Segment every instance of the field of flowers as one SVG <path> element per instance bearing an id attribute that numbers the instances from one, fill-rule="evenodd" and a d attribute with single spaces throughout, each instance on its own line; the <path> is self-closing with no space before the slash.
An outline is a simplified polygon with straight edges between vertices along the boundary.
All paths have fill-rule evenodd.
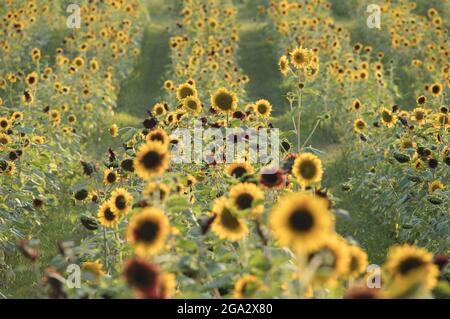
<path id="1" fill-rule="evenodd" d="M 154 299 L 231 298 L 348 298 L 352 299 L 419 298 L 450 299 L 450 272 L 447 266 L 450 249 L 450 83 L 449 0 L 381 1 L 349 0 L 3 0 L 0 5 L 0 298 L 150 298 Z"/>

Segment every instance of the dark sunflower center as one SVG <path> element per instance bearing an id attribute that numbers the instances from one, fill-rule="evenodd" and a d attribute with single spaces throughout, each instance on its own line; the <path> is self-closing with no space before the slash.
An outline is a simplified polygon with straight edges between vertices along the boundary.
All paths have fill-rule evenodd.
<path id="1" fill-rule="evenodd" d="M 357 122 L 357 126 L 359 129 L 363 129 L 365 126 L 364 122 L 360 121 Z"/>
<path id="2" fill-rule="evenodd" d="M 156 239 L 160 229 L 159 225 L 153 221 L 149 220 L 145 221 L 139 225 L 135 231 L 135 235 L 138 241 L 151 242 L 155 240 Z"/>
<path id="3" fill-rule="evenodd" d="M 417 120 L 422 120 L 424 117 L 424 113 L 422 112 L 416 112 L 415 116 Z"/>
<path id="4" fill-rule="evenodd" d="M 154 285 L 157 278 L 157 274 L 153 271 L 144 265 L 139 264 L 135 263 L 129 270 L 128 273 L 130 277 L 130 282 L 137 287 L 141 289 L 149 289 Z"/>
<path id="5" fill-rule="evenodd" d="M 350 267 L 351 271 L 356 271 L 358 269 L 359 265 L 358 259 L 356 257 L 352 256 L 350 264 Z"/>
<path id="6" fill-rule="evenodd" d="M 278 179 L 278 174 L 274 173 L 270 174 L 262 174 L 262 178 L 265 184 L 270 185 L 274 185 L 278 183 L 279 177 Z"/>
<path id="7" fill-rule="evenodd" d="M 234 230 L 238 228 L 239 228 L 240 225 L 238 220 L 228 209 L 224 209 L 222 213 L 220 215 L 220 221 L 223 226 L 228 229 Z"/>
<path id="8" fill-rule="evenodd" d="M 35 78 L 34 77 L 30 77 L 28 80 L 29 84 L 34 84 L 35 82 Z"/>
<path id="9" fill-rule="evenodd" d="M 116 197 L 115 203 L 116 207 L 120 210 L 122 210 L 126 208 L 126 200 L 124 196 L 122 195 L 120 195 Z"/>
<path id="10" fill-rule="evenodd" d="M 2 128 L 6 128 L 8 126 L 8 122 L 6 121 L 1 121 L 0 124 Z"/>
<path id="11" fill-rule="evenodd" d="M 6 138 L 2 137 L 1 139 L 0 137 L 0 144 L 3 144 L 4 145 L 8 143 L 8 140 Z"/>
<path id="12" fill-rule="evenodd" d="M 316 165 L 311 161 L 303 161 L 300 166 L 299 169 L 300 174 L 303 178 L 307 179 L 311 179 L 316 175 L 317 171 Z"/>
<path id="13" fill-rule="evenodd" d="M 419 268 L 424 265 L 424 262 L 420 259 L 416 257 L 409 257 L 402 261 L 399 265 L 399 269 L 400 274 L 405 275 L 409 273 L 409 272 L 418 268 Z"/>
<path id="14" fill-rule="evenodd" d="M 390 113 L 386 112 L 382 112 L 382 119 L 386 122 L 388 123 L 392 121 L 392 115 Z"/>
<path id="15" fill-rule="evenodd" d="M 258 107 L 258 112 L 262 114 L 265 114 L 267 111 L 267 106 L 264 104 L 259 104 Z"/>
<path id="16" fill-rule="evenodd" d="M 164 139 L 162 135 L 163 134 L 157 133 L 152 135 L 151 136 L 150 140 L 155 141 L 165 142 L 164 141 Z"/>
<path id="17" fill-rule="evenodd" d="M 215 99 L 215 102 L 218 107 L 223 110 L 228 110 L 232 108 L 233 100 L 232 96 L 229 94 L 225 93 L 221 93 L 217 95 Z"/>
<path id="18" fill-rule="evenodd" d="M 192 96 L 194 92 L 193 91 L 192 89 L 188 87 L 185 87 L 180 90 L 180 97 L 183 99 L 189 96 Z"/>
<path id="19" fill-rule="evenodd" d="M 107 176 L 107 181 L 110 183 L 112 183 L 116 181 L 116 174 L 111 172 L 111 174 L 110 172 Z"/>
<path id="20" fill-rule="evenodd" d="M 304 63 L 305 61 L 305 57 L 303 53 L 297 53 L 294 55 L 294 59 L 297 63 L 301 64 L 299 63 Z"/>
<path id="21" fill-rule="evenodd" d="M 115 216 L 116 217 L 114 213 L 109 209 L 111 208 L 107 208 L 104 213 L 104 216 L 107 221 L 111 221 L 115 220 Z"/>
<path id="22" fill-rule="evenodd" d="M 142 160 L 143 165 L 147 168 L 149 169 L 153 169 L 159 166 L 161 162 L 161 158 L 159 153 L 155 151 L 151 151 L 144 155 L 144 156 Z"/>
<path id="23" fill-rule="evenodd" d="M 196 102 L 191 100 L 191 102 L 190 100 L 187 104 L 188 108 L 192 110 L 196 110 L 197 108 L 197 104 Z"/>
<path id="24" fill-rule="evenodd" d="M 233 169 L 232 174 L 234 177 L 239 178 L 243 176 L 243 175 L 247 173 L 246 169 L 243 167 L 235 167 L 237 168 Z"/>
<path id="25" fill-rule="evenodd" d="M 291 214 L 291 215 L 289 219 L 289 224 L 291 228 L 295 231 L 300 232 L 306 232 L 310 230 L 314 225 L 314 219 L 310 212 L 308 210 L 304 209 L 300 209 L 295 211 Z"/>
<path id="26" fill-rule="evenodd" d="M 438 86 L 433 86 L 432 89 L 433 93 L 437 94 L 438 93 L 440 92 L 440 87 Z"/>
<path id="27" fill-rule="evenodd" d="M 239 208 L 243 210 L 251 208 L 253 200 L 253 196 L 247 193 L 242 193 L 244 194 L 240 194 L 236 199 L 236 203 L 238 207 Z"/>

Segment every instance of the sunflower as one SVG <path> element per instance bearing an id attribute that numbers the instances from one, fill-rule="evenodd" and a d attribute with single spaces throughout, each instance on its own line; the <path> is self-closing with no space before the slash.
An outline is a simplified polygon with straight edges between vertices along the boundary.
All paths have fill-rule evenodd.
<path id="1" fill-rule="evenodd" d="M 226 197 L 221 197 L 215 200 L 212 212 L 215 217 L 211 225 L 211 229 L 219 238 L 234 241 L 239 240 L 248 234 L 248 226 L 232 212 L 231 206 Z"/>
<path id="2" fill-rule="evenodd" d="M 26 105 L 32 105 L 34 101 L 34 97 L 31 90 L 29 89 L 25 89 L 22 96 L 22 102 Z"/>
<path id="3" fill-rule="evenodd" d="M 159 298 L 165 299 L 169 299 L 173 297 L 175 294 L 177 281 L 176 283 L 176 277 L 174 274 L 170 273 L 163 273 L 161 276 Z"/>
<path id="4" fill-rule="evenodd" d="M 303 47 L 298 48 L 294 49 L 290 54 L 291 56 L 291 60 L 292 66 L 293 64 L 295 68 L 299 69 L 303 68 L 311 62 L 312 57 L 312 53 L 309 49 L 301 48 Z"/>
<path id="5" fill-rule="evenodd" d="M 360 101 L 359 99 L 355 99 L 352 103 L 351 108 L 352 111 L 357 112 L 361 111 L 364 107 L 364 106 Z"/>
<path id="6" fill-rule="evenodd" d="M 184 99 L 183 104 L 183 106 L 187 112 L 193 115 L 195 115 L 200 114 L 202 110 L 202 106 L 201 102 L 197 97 L 191 96 Z"/>
<path id="7" fill-rule="evenodd" d="M 412 113 L 411 119 L 415 121 L 420 125 L 421 125 L 425 124 L 427 116 L 427 115 L 429 112 L 429 110 L 419 107 L 417 108 L 415 108 Z"/>
<path id="8" fill-rule="evenodd" d="M 426 96 L 420 95 L 422 96 L 419 96 L 416 100 L 417 104 L 422 105 L 426 103 L 427 101 L 427 100 Z"/>
<path id="9" fill-rule="evenodd" d="M 394 126 L 396 123 L 397 118 L 396 117 L 391 111 L 386 108 L 382 107 L 380 111 L 381 115 L 381 120 L 382 124 L 390 128 Z"/>
<path id="10" fill-rule="evenodd" d="M 36 72 L 33 72 L 28 75 L 27 75 L 26 79 L 26 83 L 30 86 L 32 87 L 36 85 L 38 81 L 38 77 L 39 78 Z"/>
<path id="11" fill-rule="evenodd" d="M 261 99 L 254 103 L 257 114 L 264 118 L 268 118 L 269 117 L 272 110 L 272 106 L 269 101 L 265 100 L 266 99 Z"/>
<path id="12" fill-rule="evenodd" d="M 225 167 L 225 173 L 229 176 L 231 176 L 239 179 L 240 178 L 246 175 L 250 175 L 254 173 L 254 169 L 252 165 L 246 162 L 242 162 L 244 163 L 236 163 L 230 164 Z"/>
<path id="13" fill-rule="evenodd" d="M 158 267 L 150 263 L 143 259 L 138 258 L 134 258 L 126 263 L 124 267 L 124 276 L 128 285 L 137 291 L 140 297 L 145 298 L 159 298 L 160 294 L 161 276 Z"/>
<path id="14" fill-rule="evenodd" d="M 448 114 L 443 113 L 439 113 L 435 115 L 434 123 L 434 127 L 439 128 L 444 127 L 442 128 L 446 129 L 450 127 L 450 115 Z"/>
<path id="15" fill-rule="evenodd" d="M 119 134 L 119 126 L 118 128 L 117 124 L 112 124 L 109 128 L 109 132 L 112 137 L 117 137 Z"/>
<path id="16" fill-rule="evenodd" d="M 278 61 L 279 68 L 283 76 L 285 76 L 289 73 L 290 69 L 289 62 L 288 58 L 284 55 L 279 59 L 279 63 Z"/>
<path id="17" fill-rule="evenodd" d="M 288 246 L 297 251 L 303 251 L 308 252 L 319 248 L 326 239 L 332 234 L 333 226 L 333 217 L 327 207 L 327 202 L 324 200 L 306 193 L 293 193 L 283 197 L 272 210 L 269 217 L 269 223 L 276 237 L 282 245 Z"/>
<path id="18" fill-rule="evenodd" d="M 96 280 L 97 280 L 102 277 L 105 273 L 103 270 L 103 265 L 100 260 L 95 260 L 97 261 L 88 261 L 83 263 L 82 266 L 82 270 L 85 272 L 87 272 L 94 276 Z"/>
<path id="19" fill-rule="evenodd" d="M 126 214 L 131 209 L 133 202 L 133 198 L 132 196 L 126 189 L 122 188 L 117 188 L 111 193 L 110 206 L 111 210 L 115 213 L 122 216 Z"/>
<path id="20" fill-rule="evenodd" d="M 438 83 L 435 83 L 429 86 L 429 92 L 435 97 L 437 97 L 441 95 L 443 91 L 443 87 L 442 84 Z"/>
<path id="21" fill-rule="evenodd" d="M 298 155 L 294 162 L 293 166 L 292 171 L 298 182 L 304 187 L 314 184 L 320 183 L 323 174 L 322 163 L 320 159 L 316 155 L 309 153 L 305 153 Z"/>
<path id="22" fill-rule="evenodd" d="M 238 99 L 237 99 L 236 95 L 232 92 L 231 92 L 224 88 L 219 88 L 211 97 L 211 104 L 213 108 L 219 112 L 226 114 L 231 113 L 237 108 Z"/>
<path id="23" fill-rule="evenodd" d="M 196 89 L 193 85 L 187 83 L 183 83 L 178 87 L 176 91 L 176 95 L 177 99 L 181 102 L 186 98 L 190 96 L 197 97 L 198 93 Z"/>
<path id="24" fill-rule="evenodd" d="M 437 190 L 441 190 L 445 189 L 445 188 L 444 184 L 440 181 L 439 180 L 435 180 L 430 183 L 429 182 L 428 188 L 428 192 L 431 194 Z"/>
<path id="25" fill-rule="evenodd" d="M 118 224 L 120 220 L 120 215 L 116 213 L 114 213 L 111 209 L 110 203 L 106 202 L 100 206 L 97 216 L 101 225 L 108 228 L 112 227 Z"/>
<path id="26" fill-rule="evenodd" d="M 264 289 L 264 287 L 260 280 L 254 275 L 246 274 L 237 280 L 235 284 L 234 289 L 233 297 L 236 299 L 248 299 L 253 298 L 255 294 Z"/>
<path id="27" fill-rule="evenodd" d="M 348 252 L 350 257 L 349 260 L 348 272 L 348 276 L 355 278 L 362 274 L 366 271 L 368 264 L 368 258 L 367 254 L 364 250 L 359 247 L 354 245 L 350 245 L 348 248 Z"/>
<path id="28" fill-rule="evenodd" d="M 231 205 L 240 211 L 250 210 L 251 215 L 255 216 L 262 213 L 264 209 L 264 205 L 260 203 L 264 198 L 264 193 L 259 187 L 254 184 L 250 183 L 241 183 L 234 186 L 230 189 L 229 197 Z"/>
<path id="29" fill-rule="evenodd" d="M 6 145 L 12 143 L 12 139 L 9 135 L 1 133 L 0 134 L 0 150 L 4 149 Z"/>
<path id="30" fill-rule="evenodd" d="M 396 284 L 411 287 L 418 284 L 428 289 L 432 289 L 436 286 L 439 273 L 437 266 L 433 262 L 433 255 L 423 248 L 412 245 L 392 246 L 388 254 L 386 264 L 385 264 L 387 272 Z"/>
<path id="31" fill-rule="evenodd" d="M 135 248 L 137 254 L 142 255 L 153 255 L 159 252 L 164 246 L 165 240 L 169 233 L 170 229 L 169 220 L 161 209 L 154 207 L 145 208 L 131 219 L 127 231 L 127 239 Z"/>
<path id="32" fill-rule="evenodd" d="M 167 111 L 164 105 L 165 104 L 160 103 L 156 103 L 153 107 L 152 109 L 153 113 L 157 116 L 165 115 Z"/>
<path id="33" fill-rule="evenodd" d="M 356 133 L 360 133 L 364 131 L 367 127 L 367 123 L 362 119 L 356 119 L 353 126 Z"/>
<path id="34" fill-rule="evenodd" d="M 116 183 L 120 178 L 119 174 L 117 172 L 110 168 L 107 168 L 103 173 L 104 178 L 103 179 L 105 185 L 110 185 Z"/>
<path id="35" fill-rule="evenodd" d="M 166 131 L 160 128 L 155 128 L 151 130 L 147 136 L 147 139 L 148 141 L 159 142 L 162 144 L 167 146 L 170 142 L 170 138 Z"/>
<path id="36" fill-rule="evenodd" d="M 0 117 L 0 130 L 2 131 L 6 131 L 11 127 L 11 123 L 9 119 L 5 117 Z"/>
<path id="37" fill-rule="evenodd" d="M 169 166 L 169 153 L 166 146 L 159 142 L 151 141 L 147 141 L 139 150 L 134 161 L 134 165 L 136 173 L 140 178 L 147 180 L 154 176 L 159 175 L 166 171 Z"/>
<path id="38" fill-rule="evenodd" d="M 316 249 L 308 253 L 307 259 L 310 264 L 315 263 L 316 270 L 314 273 L 312 280 L 314 284 L 329 286 L 334 286 L 339 276 L 345 275 L 348 271 L 348 266 L 350 263 L 350 256 L 348 252 L 348 247 L 346 242 L 337 238 L 336 236 L 330 236 Z"/>
<path id="39" fill-rule="evenodd" d="M 269 189 L 282 189 L 286 184 L 286 177 L 283 170 L 279 168 L 267 167 L 266 167 L 261 170 L 260 175 L 260 181 L 259 179 L 260 184 Z"/>

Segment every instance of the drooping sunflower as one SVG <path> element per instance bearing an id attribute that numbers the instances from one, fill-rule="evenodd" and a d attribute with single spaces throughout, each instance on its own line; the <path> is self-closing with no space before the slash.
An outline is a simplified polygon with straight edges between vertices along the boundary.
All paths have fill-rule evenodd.
<path id="1" fill-rule="evenodd" d="M 159 252 L 163 247 L 170 230 L 169 220 L 161 209 L 154 207 L 145 208 L 131 219 L 127 231 L 127 239 L 134 247 L 138 255 L 153 255 Z"/>
<path id="2" fill-rule="evenodd" d="M 367 127 L 367 123 L 362 119 L 356 119 L 353 126 L 356 133 L 360 133 L 364 131 Z"/>
<path id="3" fill-rule="evenodd" d="M 396 125 L 397 119 L 396 115 L 394 115 L 391 111 L 384 107 L 382 107 L 380 111 L 381 115 L 381 123 L 389 128 L 390 128 Z"/>
<path id="4" fill-rule="evenodd" d="M 225 167 L 225 173 L 229 176 L 231 176 L 239 179 L 240 178 L 246 175 L 250 175 L 254 173 L 254 169 L 252 165 L 247 162 L 243 162 L 241 163 L 236 163 L 230 164 Z"/>
<path id="5" fill-rule="evenodd" d="M 110 205 L 111 210 L 115 213 L 122 216 L 128 213 L 128 212 L 131 208 L 133 203 L 133 199 L 132 195 L 125 189 L 123 188 L 119 188 L 114 190 L 111 194 Z"/>
<path id="6" fill-rule="evenodd" d="M 120 216 L 118 213 L 114 213 L 111 209 L 110 203 L 106 202 L 105 202 L 99 208 L 97 216 L 99 221 L 102 226 L 109 228 L 114 226 L 118 224 L 120 220 Z"/>
<path id="7" fill-rule="evenodd" d="M 268 118 L 269 117 L 272 110 L 272 106 L 269 101 L 268 101 L 264 99 L 260 99 L 262 100 L 259 100 L 254 103 L 257 114 L 264 118 Z"/>
<path id="8" fill-rule="evenodd" d="M 309 252 L 320 247 L 333 232 L 333 217 L 327 207 L 327 202 L 324 200 L 306 193 L 292 193 L 281 198 L 271 212 L 269 218 L 269 223 L 276 237 L 282 245 L 290 247 L 297 251 Z"/>
<path id="9" fill-rule="evenodd" d="M 154 128 L 148 133 L 147 138 L 148 141 L 159 142 L 162 144 L 167 146 L 170 142 L 170 138 L 166 131 L 164 129 L 158 128 Z"/>
<path id="10" fill-rule="evenodd" d="M 212 212 L 215 217 L 211 225 L 211 229 L 219 238 L 227 240 L 236 241 L 246 236 L 248 232 L 248 228 L 244 221 L 237 217 L 233 211 L 229 202 L 226 197 L 221 197 L 216 199 L 213 206 Z"/>
<path id="11" fill-rule="evenodd" d="M 282 75 L 286 76 L 289 73 L 290 69 L 289 62 L 288 58 L 284 55 L 279 59 L 278 65 L 279 65 L 280 72 L 281 70 Z"/>
<path id="12" fill-rule="evenodd" d="M 202 105 L 200 100 L 196 97 L 191 96 L 184 99 L 183 104 L 183 105 L 185 109 L 189 114 L 196 115 L 201 113 L 202 109 Z"/>
<path id="13" fill-rule="evenodd" d="M 294 162 L 293 166 L 292 171 L 298 182 L 304 187 L 314 184 L 320 183 L 322 179 L 323 172 L 322 163 L 320 159 L 316 155 L 309 153 L 304 153 L 299 155 L 298 155 Z"/>
<path id="14" fill-rule="evenodd" d="M 11 143 L 12 143 L 12 139 L 9 135 L 1 133 L 0 134 L 0 150 L 3 150 L 5 147 L 7 145 Z"/>
<path id="15" fill-rule="evenodd" d="M 334 236 L 329 236 L 324 243 L 314 250 L 309 252 L 307 258 L 310 263 L 316 263 L 316 270 L 314 274 L 312 282 L 316 285 L 334 286 L 338 277 L 346 275 L 348 271 L 349 260 L 348 246 L 346 242 L 337 238 Z"/>
<path id="16" fill-rule="evenodd" d="M 147 180 L 154 176 L 159 175 L 166 171 L 169 166 L 169 153 L 167 147 L 163 144 L 159 142 L 152 141 L 148 141 L 146 144 L 142 145 L 138 152 L 134 161 L 134 166 L 136 174 L 142 179 Z"/>
<path id="17" fill-rule="evenodd" d="M 363 249 L 359 247 L 354 245 L 350 245 L 348 248 L 349 257 L 348 276 L 354 278 L 356 278 L 365 272 L 367 268 L 368 264 L 368 258 L 367 254 Z"/>
<path id="18" fill-rule="evenodd" d="M 311 62 L 312 57 L 312 53 L 309 49 L 301 48 L 303 47 L 298 48 L 298 47 L 295 49 L 290 53 L 291 57 L 291 64 L 297 69 L 301 69 L 303 68 Z"/>
<path id="19" fill-rule="evenodd" d="M 214 109 L 219 112 L 225 114 L 232 113 L 237 107 L 238 100 L 235 94 L 232 92 L 224 88 L 219 88 L 211 97 L 211 104 Z"/>
<path id="20" fill-rule="evenodd" d="M 183 83 L 178 87 L 176 91 L 176 95 L 177 99 L 181 102 L 186 98 L 190 96 L 197 97 L 198 95 L 198 93 L 196 89 L 193 85 L 187 83 Z"/>
<path id="21" fill-rule="evenodd" d="M 264 209 L 264 205 L 256 202 L 264 200 L 264 193 L 259 187 L 252 183 L 241 183 L 236 185 L 231 188 L 229 194 L 229 198 L 231 205 L 240 211 L 249 210 L 249 212 L 253 217 L 262 213 Z"/>
<path id="22" fill-rule="evenodd" d="M 249 299 L 253 297 L 260 291 L 264 290 L 264 286 L 260 280 L 254 275 L 246 274 L 237 280 L 234 287 L 233 297 L 237 299 Z"/>
<path id="23" fill-rule="evenodd" d="M 114 170 L 110 168 L 109 168 L 105 170 L 103 174 L 104 178 L 103 177 L 104 184 L 109 185 L 113 184 L 119 181 L 120 179 L 120 177 L 118 173 Z"/>
<path id="24" fill-rule="evenodd" d="M 425 249 L 423 248 L 412 245 L 392 246 L 388 254 L 386 264 L 386 269 L 396 285 L 403 285 L 407 287 L 411 287 L 418 284 L 423 286 L 424 288 L 431 289 L 436 286 L 439 273 L 437 266 L 433 262 L 433 255 Z"/>

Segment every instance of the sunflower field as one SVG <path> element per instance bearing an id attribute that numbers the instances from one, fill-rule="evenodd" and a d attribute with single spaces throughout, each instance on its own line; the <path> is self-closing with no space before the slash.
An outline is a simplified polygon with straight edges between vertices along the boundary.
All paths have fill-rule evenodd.
<path id="1" fill-rule="evenodd" d="M 143 298 L 160 299 L 347 299 L 450 298 L 450 271 L 447 266 L 450 250 L 450 83 L 449 0 L 211 0 L 1 0 L 0 13 L 0 298 L 113 299 Z"/>

